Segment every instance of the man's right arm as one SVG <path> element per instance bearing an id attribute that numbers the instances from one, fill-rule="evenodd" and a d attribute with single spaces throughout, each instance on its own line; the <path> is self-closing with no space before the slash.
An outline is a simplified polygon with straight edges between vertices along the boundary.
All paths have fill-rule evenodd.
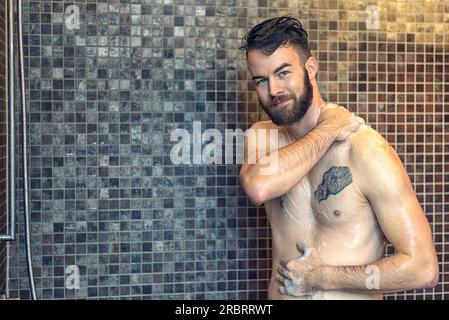
<path id="1" fill-rule="evenodd" d="M 297 184 L 313 167 L 321 158 L 332 144 L 336 140 L 345 140 L 350 134 L 358 129 L 363 122 L 361 118 L 356 117 L 345 109 L 341 107 L 327 109 L 322 112 L 317 126 L 303 137 L 291 144 L 277 150 L 270 151 L 268 147 L 269 141 L 263 150 L 269 151 L 269 153 L 258 155 L 260 147 L 257 142 L 257 134 L 251 137 L 245 136 L 245 159 L 240 171 L 240 179 L 245 192 L 253 203 L 259 205 L 267 201 L 280 196 L 284 194 Z M 263 172 L 265 171 L 273 159 L 277 160 L 274 172 L 269 174 Z M 259 124 L 251 128 L 256 131 L 261 128 Z M 250 162 L 251 157 L 255 158 L 255 163 Z"/>

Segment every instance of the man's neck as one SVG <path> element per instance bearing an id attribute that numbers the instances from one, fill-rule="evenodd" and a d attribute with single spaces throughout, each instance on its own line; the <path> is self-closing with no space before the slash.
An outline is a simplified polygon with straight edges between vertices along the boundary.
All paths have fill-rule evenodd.
<path id="1" fill-rule="evenodd" d="M 312 103 L 303 118 L 299 121 L 291 125 L 286 126 L 290 134 L 292 134 L 296 141 L 304 136 L 317 125 L 317 122 L 320 115 L 321 109 L 325 102 L 320 96 L 319 99 L 313 99 Z"/>

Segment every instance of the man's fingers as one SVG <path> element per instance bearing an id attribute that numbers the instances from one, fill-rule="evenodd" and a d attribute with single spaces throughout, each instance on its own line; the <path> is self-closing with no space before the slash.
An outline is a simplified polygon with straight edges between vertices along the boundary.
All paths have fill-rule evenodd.
<path id="1" fill-rule="evenodd" d="M 285 278 L 278 274 L 276 274 L 275 277 L 275 279 L 281 283 L 282 284 L 284 284 L 284 280 Z"/>
<path id="2" fill-rule="evenodd" d="M 281 257 L 280 262 L 280 264 L 286 268 L 287 268 L 287 265 L 288 261 L 285 257 Z"/>
<path id="3" fill-rule="evenodd" d="M 289 279 L 292 279 L 292 275 L 290 271 L 282 266 L 281 267 L 280 265 L 278 270 L 281 275 Z"/>
<path id="4" fill-rule="evenodd" d="M 332 104 L 327 103 L 323 105 L 321 109 L 321 111 L 324 111 L 329 109 L 336 108 L 336 106 Z"/>
<path id="5" fill-rule="evenodd" d="M 363 119 L 363 118 L 356 116 L 352 122 L 346 127 L 347 133 L 345 139 L 342 140 L 344 140 L 351 136 L 351 135 L 359 130 L 361 126 L 365 124 L 365 122 Z"/>
<path id="6" fill-rule="evenodd" d="M 284 286 L 281 286 L 280 285 L 279 290 L 280 293 L 285 295 L 286 294 L 286 290 Z"/>
<path id="7" fill-rule="evenodd" d="M 365 122 L 363 118 L 356 116 L 355 119 L 356 127 L 357 129 L 364 124 L 365 124 Z"/>

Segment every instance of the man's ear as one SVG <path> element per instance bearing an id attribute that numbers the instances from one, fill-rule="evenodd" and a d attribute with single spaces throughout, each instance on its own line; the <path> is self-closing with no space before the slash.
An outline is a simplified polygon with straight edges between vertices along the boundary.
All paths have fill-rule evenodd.
<path id="1" fill-rule="evenodd" d="M 305 68 L 308 72 L 309 78 L 310 80 L 314 80 L 316 77 L 316 76 L 318 69 L 318 62 L 314 56 L 312 56 L 306 61 L 305 66 Z"/>

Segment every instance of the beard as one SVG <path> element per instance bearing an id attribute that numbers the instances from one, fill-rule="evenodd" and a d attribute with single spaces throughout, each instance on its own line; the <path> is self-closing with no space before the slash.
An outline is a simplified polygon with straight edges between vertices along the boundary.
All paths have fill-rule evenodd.
<path id="1" fill-rule="evenodd" d="M 304 87 L 301 95 L 298 99 L 294 94 L 278 96 L 274 97 L 270 105 L 265 105 L 259 98 L 259 101 L 262 107 L 274 124 L 279 125 L 290 125 L 299 121 L 306 113 L 309 108 L 313 98 L 313 88 L 310 82 L 307 70 L 304 67 Z M 291 109 L 288 109 L 288 105 L 281 107 L 277 107 L 275 103 L 284 102 L 290 99 L 292 99 L 293 105 Z"/>

